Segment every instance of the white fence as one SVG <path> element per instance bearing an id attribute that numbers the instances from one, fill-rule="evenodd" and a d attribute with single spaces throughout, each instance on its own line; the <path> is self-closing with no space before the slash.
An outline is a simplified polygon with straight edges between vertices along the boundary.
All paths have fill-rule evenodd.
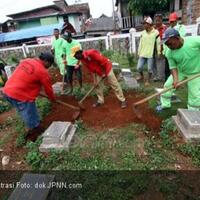
<path id="1" fill-rule="evenodd" d="M 97 49 L 101 51 L 106 50 L 114 50 L 119 51 L 125 53 L 135 53 L 137 52 L 137 48 L 140 35 L 140 32 L 137 32 L 134 30 L 129 33 L 125 34 L 112 35 L 108 34 L 107 36 L 91 38 L 81 39 L 77 40 L 81 43 L 83 49 L 93 49 L 91 48 Z M 51 47 L 51 44 L 40 44 L 38 45 L 23 45 L 19 47 L 15 47 L 9 48 L 0 49 L 0 56 L 5 59 L 10 56 L 13 55 L 20 59 L 29 56 L 37 56 L 43 51 L 50 51 Z"/>
<path id="2" fill-rule="evenodd" d="M 133 53 L 133 54 L 137 53 L 138 46 L 139 44 L 139 40 L 141 32 L 136 32 L 135 29 L 130 29 L 130 33 L 124 34 L 112 35 L 108 34 L 107 36 L 91 38 L 81 39 L 77 40 L 81 43 L 83 49 L 97 49 L 101 51 L 106 50 L 115 50 L 124 53 Z M 12 55 L 19 59 L 24 58 L 30 56 L 38 56 L 41 52 L 46 51 L 50 51 L 51 47 L 51 44 L 41 44 L 39 45 L 23 45 L 19 47 L 15 47 L 9 48 L 0 49 L 0 57 L 4 59 L 5 59 Z M 186 27 L 186 31 L 187 35 L 197 35 L 198 30 L 197 32 L 198 27 L 196 23 L 195 25 L 187 25 Z M 200 31 L 200 26 L 199 29 Z"/>

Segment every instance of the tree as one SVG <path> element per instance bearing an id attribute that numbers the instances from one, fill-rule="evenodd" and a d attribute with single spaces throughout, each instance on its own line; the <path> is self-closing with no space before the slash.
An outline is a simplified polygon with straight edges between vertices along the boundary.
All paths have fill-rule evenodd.
<path id="1" fill-rule="evenodd" d="M 128 7 L 134 14 L 146 15 L 150 15 L 150 16 L 155 14 L 156 12 L 161 11 L 166 11 L 168 10 L 170 1 L 173 1 L 171 0 L 129 0 Z"/>

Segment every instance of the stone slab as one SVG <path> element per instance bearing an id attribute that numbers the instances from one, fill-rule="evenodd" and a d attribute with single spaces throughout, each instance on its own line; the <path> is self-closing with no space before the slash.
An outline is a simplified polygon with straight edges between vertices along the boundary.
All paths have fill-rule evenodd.
<path id="1" fill-rule="evenodd" d="M 31 174 L 25 173 L 22 177 L 19 182 L 22 184 L 25 184 L 26 186 L 30 185 L 30 188 L 23 188 L 21 185 L 15 188 L 15 189 L 12 193 L 8 199 L 9 200 L 46 200 L 50 191 L 50 188 L 46 187 L 41 188 L 37 188 L 38 183 L 39 184 L 48 186 L 49 184 L 50 183 L 54 181 L 54 175 L 35 174 Z"/>
<path id="2" fill-rule="evenodd" d="M 63 86 L 62 82 L 56 82 L 56 83 L 52 85 L 53 90 L 55 94 L 60 94 L 62 91 L 62 84 Z"/>
<path id="3" fill-rule="evenodd" d="M 135 89 L 133 88 L 138 88 L 139 86 L 139 85 L 136 79 L 132 77 L 128 77 L 124 76 L 123 78 L 125 83 L 128 87 L 128 88 Z"/>
<path id="4" fill-rule="evenodd" d="M 139 85 L 137 81 L 133 76 L 133 74 L 131 70 L 127 68 L 123 68 L 122 70 L 121 68 L 121 75 L 125 83 L 128 87 L 128 88 L 135 89 L 133 88 L 138 88 L 139 86 Z"/>
<path id="5" fill-rule="evenodd" d="M 113 70 L 119 70 L 120 68 L 120 67 L 119 63 L 117 63 L 113 62 L 112 65 Z"/>
<path id="6" fill-rule="evenodd" d="M 43 152 L 48 152 L 52 150 L 68 150 L 76 130 L 76 126 L 72 124 L 69 122 L 60 122 L 58 123 L 63 125 L 56 126 L 54 125 L 54 128 L 56 129 L 50 129 L 55 131 L 54 132 L 44 131 L 47 132 L 43 134 L 43 141 L 39 148 L 40 151 Z M 61 127 L 61 129 L 57 129 L 56 127 Z M 55 135 L 51 137 L 48 136 L 50 135 Z M 58 122 L 53 122 L 54 124 Z"/>
<path id="7" fill-rule="evenodd" d="M 193 111 L 185 109 L 178 109 L 177 115 L 180 120 L 184 126 L 188 131 L 199 132 L 200 132 L 200 111 Z"/>
<path id="8" fill-rule="evenodd" d="M 11 77 L 16 68 L 15 66 L 10 66 L 6 65 L 4 68 L 8 79 Z"/>
<path id="9" fill-rule="evenodd" d="M 172 117 L 179 131 L 182 135 L 186 141 L 200 141 L 200 112 L 198 111 L 192 111 L 185 109 L 178 109 L 177 115 Z"/>
<path id="10" fill-rule="evenodd" d="M 69 122 L 53 122 L 43 134 L 42 137 L 43 135 L 43 141 L 44 139 L 45 143 L 52 143 L 61 144 L 59 143 L 63 144 L 65 141 L 68 133 L 70 132 L 71 128 L 71 123 Z"/>
<path id="11" fill-rule="evenodd" d="M 121 71 L 122 76 L 125 77 L 123 76 L 128 77 L 133 77 L 133 74 L 131 70 L 127 68 L 122 68 Z"/>
<path id="12" fill-rule="evenodd" d="M 174 121 L 178 129 L 178 130 L 183 137 L 186 142 L 199 142 L 200 140 L 200 133 L 198 134 L 192 134 L 188 132 L 180 121 L 177 116 L 173 116 L 172 118 Z"/>

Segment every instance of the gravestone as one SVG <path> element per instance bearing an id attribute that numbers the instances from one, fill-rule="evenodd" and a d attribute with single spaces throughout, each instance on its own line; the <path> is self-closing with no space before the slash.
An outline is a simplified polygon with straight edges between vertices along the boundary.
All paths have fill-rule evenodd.
<path id="1" fill-rule="evenodd" d="M 174 93 L 173 92 L 171 99 L 171 103 L 180 103 L 181 101 L 181 99 Z M 164 89 L 162 88 L 155 88 L 156 93 L 157 92 L 160 92 Z M 158 96 L 157 99 L 158 103 L 160 103 L 160 96 Z"/>
<path id="2" fill-rule="evenodd" d="M 16 183 L 16 187 L 8 199 L 9 200 L 46 200 L 50 191 L 50 185 L 54 180 L 54 175 L 35 174 L 31 174 L 25 173 L 18 183 Z"/>
<path id="3" fill-rule="evenodd" d="M 119 63 L 117 63 L 113 62 L 112 65 L 113 70 L 119 70 L 120 68 Z"/>
<path id="4" fill-rule="evenodd" d="M 52 85 L 53 90 L 55 94 L 61 94 L 63 85 L 62 82 L 56 82 L 56 83 Z"/>
<path id="5" fill-rule="evenodd" d="M 43 152 L 47 152 L 54 149 L 55 150 L 68 150 L 71 142 L 75 133 L 76 129 L 75 125 L 74 125 L 70 122 L 65 122 L 55 121 L 57 122 L 52 122 L 52 123 L 48 128 L 43 134 L 43 139 L 42 143 L 39 148 L 40 151 Z"/>
<path id="6" fill-rule="evenodd" d="M 4 68 L 8 79 L 11 77 L 16 67 L 14 66 L 7 66 L 9 65 L 5 66 L 5 68 Z"/>
<path id="7" fill-rule="evenodd" d="M 173 119 L 175 123 L 178 128 L 178 129 L 183 136 L 186 141 L 200 141 L 200 111 L 195 111 L 184 109 L 178 109 L 177 114 L 176 116 L 173 116 Z"/>
<path id="8" fill-rule="evenodd" d="M 138 82 L 137 81 L 133 76 L 133 74 L 130 69 L 122 69 L 121 72 L 121 74 L 125 83 L 128 87 L 128 88 L 135 89 L 133 88 L 138 88 L 139 86 Z"/>

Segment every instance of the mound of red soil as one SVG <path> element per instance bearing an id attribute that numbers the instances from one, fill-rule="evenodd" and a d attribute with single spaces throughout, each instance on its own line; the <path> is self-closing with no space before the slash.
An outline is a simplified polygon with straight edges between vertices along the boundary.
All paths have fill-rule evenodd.
<path id="1" fill-rule="evenodd" d="M 127 109 L 121 109 L 119 102 L 113 93 L 110 93 L 105 99 L 105 104 L 97 108 L 93 108 L 92 105 L 96 100 L 90 96 L 83 104 L 86 110 L 81 111 L 80 119 L 82 119 L 85 125 L 92 128 L 99 130 L 104 130 L 110 128 L 122 127 L 134 122 L 137 123 L 143 123 L 152 130 L 159 131 L 161 122 L 161 119 L 155 116 L 152 110 L 148 108 L 147 104 L 139 106 L 139 110 L 141 111 L 142 115 L 142 119 L 138 119 L 132 109 L 132 104 L 142 98 L 137 95 L 130 93 L 126 94 L 126 97 L 128 105 Z M 62 105 L 55 104 L 52 109 L 52 110 L 44 120 L 42 124 L 46 127 L 50 125 L 54 121 L 72 121 L 73 115 L 76 111 L 68 108 Z M 74 97 L 64 96 L 58 98 L 69 104 L 73 105 L 78 106 L 77 102 Z"/>
<path id="2" fill-rule="evenodd" d="M 111 92 L 105 99 L 105 104 L 102 106 L 97 108 L 93 108 L 92 105 L 95 101 L 95 98 L 89 97 L 84 101 L 85 110 L 81 111 L 81 115 L 80 117 L 83 121 L 86 126 L 91 127 L 95 129 L 100 130 L 111 128 L 122 127 L 134 122 L 137 123 L 142 123 L 151 129 L 157 131 L 160 129 L 161 119 L 155 116 L 152 110 L 149 109 L 147 104 L 139 106 L 139 108 L 142 114 L 142 119 L 138 119 L 132 109 L 132 104 L 138 100 L 144 98 L 137 94 L 131 93 L 126 94 L 126 97 L 128 105 L 127 109 L 121 109 L 120 104 L 115 95 Z M 72 121 L 73 115 L 76 111 L 67 107 L 63 106 L 64 105 L 55 104 L 52 109 L 52 110 L 44 120 L 42 124 L 44 127 L 48 127 L 53 121 Z M 62 77 L 59 72 L 58 68 L 53 68 L 49 71 L 52 78 L 53 83 L 60 81 L 62 81 Z M 92 79 L 91 73 L 88 72 L 87 68 L 83 67 L 82 66 L 83 80 L 84 83 L 89 83 L 93 82 Z M 73 105 L 78 106 L 77 101 L 74 97 L 66 96 L 62 96 L 57 98 L 69 104 Z M 76 79 L 75 75 L 73 79 Z"/>

